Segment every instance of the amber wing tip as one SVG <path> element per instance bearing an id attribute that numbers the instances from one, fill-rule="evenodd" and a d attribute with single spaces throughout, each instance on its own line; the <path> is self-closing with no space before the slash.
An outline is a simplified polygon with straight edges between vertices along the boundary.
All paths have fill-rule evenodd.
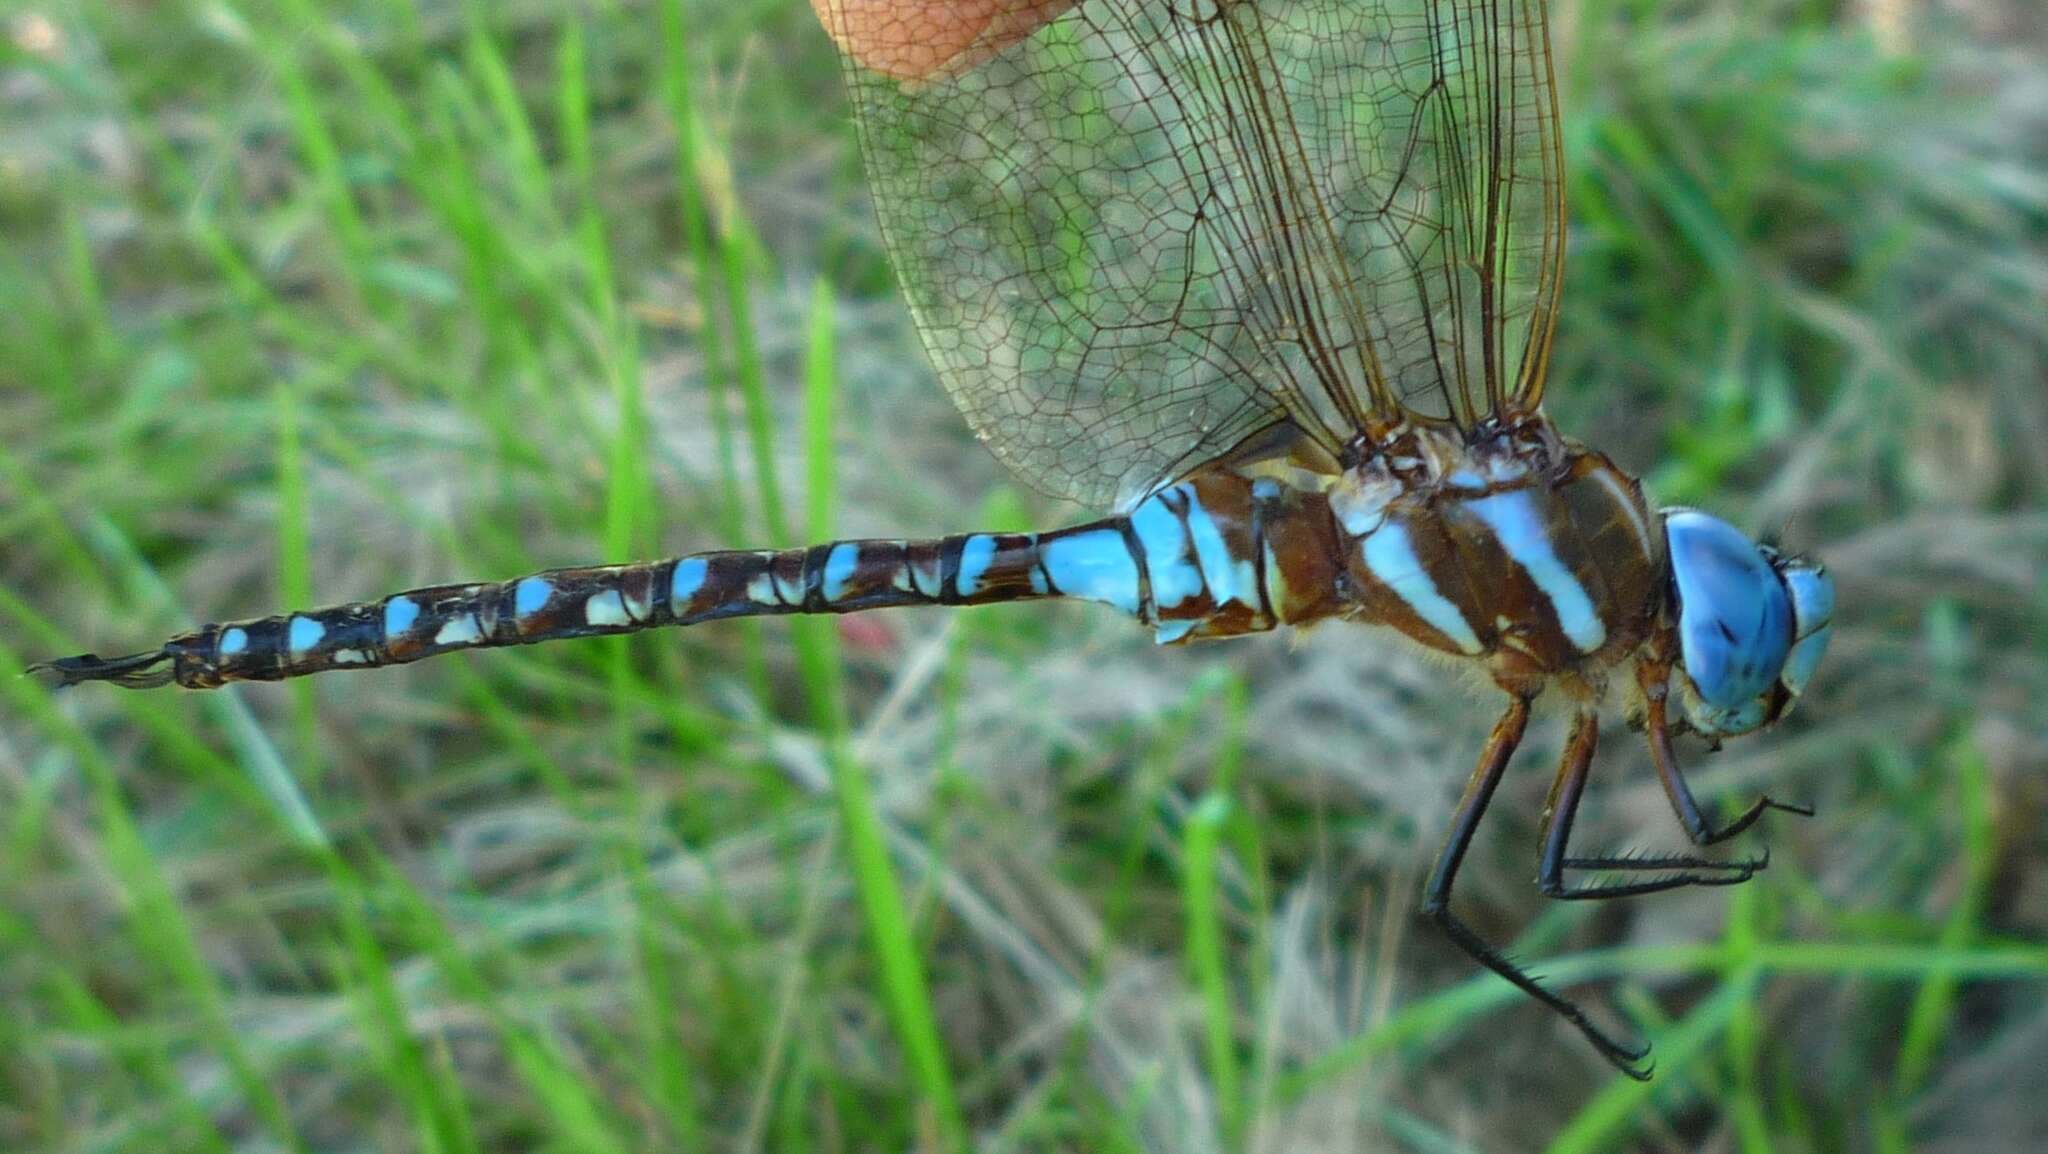
<path id="1" fill-rule="evenodd" d="M 126 688 L 141 689 L 159 687 L 170 683 L 175 677 L 168 650 L 160 650 L 114 658 L 102 658 L 95 654 L 86 654 L 33 664 L 24 671 L 26 675 L 54 678 L 59 689 L 87 682 L 104 681 Z"/>

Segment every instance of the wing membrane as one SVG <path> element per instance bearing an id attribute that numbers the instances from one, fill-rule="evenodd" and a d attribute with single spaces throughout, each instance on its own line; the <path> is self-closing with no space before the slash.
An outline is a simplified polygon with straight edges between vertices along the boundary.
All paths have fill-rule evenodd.
<path id="1" fill-rule="evenodd" d="M 1126 501 L 1273 426 L 1288 423 L 1329 452 L 1408 416 L 1471 424 L 1535 406 L 1540 397 L 1561 269 L 1563 215 L 1548 42 L 1541 0 L 815 0 L 843 48 L 881 225 L 918 326 L 941 379 L 979 436 L 1020 476 L 1051 493 L 1093 503 Z"/>

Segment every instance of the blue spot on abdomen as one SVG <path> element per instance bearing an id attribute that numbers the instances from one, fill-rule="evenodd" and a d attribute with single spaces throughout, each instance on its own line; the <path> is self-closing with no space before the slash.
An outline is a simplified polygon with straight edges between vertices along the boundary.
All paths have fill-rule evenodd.
<path id="1" fill-rule="evenodd" d="M 402 595 L 394 597 L 386 602 L 384 616 L 384 633 L 387 638 L 399 636 L 407 632 L 418 619 L 420 615 L 420 606 L 410 598 Z"/>
<path id="2" fill-rule="evenodd" d="M 1043 563 L 1055 590 L 1066 596 L 1106 603 L 1132 616 L 1138 613 L 1139 588 L 1137 567 L 1124 536 L 1114 529 L 1096 529 L 1051 539 L 1043 545 Z"/>
<path id="3" fill-rule="evenodd" d="M 996 548 L 995 538 L 987 534 L 977 534 L 967 538 L 962 544 L 955 582 L 956 591 L 963 598 L 975 596 L 979 591 L 981 582 L 994 559 Z"/>
<path id="4" fill-rule="evenodd" d="M 545 607 L 553 593 L 553 586 L 548 580 L 535 576 L 521 580 L 515 588 L 514 606 L 515 616 L 526 617 Z"/>

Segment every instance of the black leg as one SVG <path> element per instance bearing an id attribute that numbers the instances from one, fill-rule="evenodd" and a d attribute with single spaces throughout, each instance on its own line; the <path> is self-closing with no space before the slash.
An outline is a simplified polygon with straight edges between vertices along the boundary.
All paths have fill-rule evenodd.
<path id="1" fill-rule="evenodd" d="M 1618 854 L 1586 857 L 1566 857 L 1562 864 L 1569 869 L 1585 869 L 1639 871 L 1657 871 L 1679 869 L 1745 869 L 1757 873 L 1769 866 L 1769 854 L 1767 848 L 1760 856 L 1730 861 L 1711 859 L 1693 855 L 1670 855 L 1648 854 L 1631 851 Z"/>
<path id="2" fill-rule="evenodd" d="M 1597 745 L 1598 719 L 1594 713 L 1582 712 L 1577 716 L 1545 808 L 1542 851 L 1538 879 L 1539 890 L 1551 897 L 1564 900 L 1608 899 L 1654 893 L 1693 885 L 1734 885 L 1748 880 L 1768 864 L 1768 855 L 1743 861 L 1719 862 L 1688 855 L 1616 855 L 1574 858 L 1566 850 Z M 1567 868 L 1642 871 L 1671 871 L 1666 876 L 1630 882 L 1612 882 L 1567 886 L 1563 877 Z"/>
<path id="3" fill-rule="evenodd" d="M 1731 823 L 1717 829 L 1701 811 L 1678 766 L 1666 716 L 1666 690 L 1663 676 L 1658 676 L 1654 687 L 1646 682 L 1644 688 L 1648 704 L 1648 740 L 1653 759 L 1668 799 L 1690 839 L 1697 845 L 1708 846 L 1731 838 L 1747 830 L 1767 811 L 1776 810 L 1811 817 L 1815 811 L 1808 806 L 1779 802 L 1766 795 L 1761 797 Z"/>
<path id="4" fill-rule="evenodd" d="M 1513 694 L 1508 709 L 1493 729 L 1466 787 L 1424 893 L 1422 910 L 1467 954 L 1570 1022 L 1617 1068 L 1637 1080 L 1648 1080 L 1652 1069 L 1644 1063 L 1648 1045 L 1626 1045 L 1608 1036 L 1574 1003 L 1547 989 L 1456 917 L 1449 907 L 1454 878 L 1489 802 L 1526 728 L 1531 699 Z"/>

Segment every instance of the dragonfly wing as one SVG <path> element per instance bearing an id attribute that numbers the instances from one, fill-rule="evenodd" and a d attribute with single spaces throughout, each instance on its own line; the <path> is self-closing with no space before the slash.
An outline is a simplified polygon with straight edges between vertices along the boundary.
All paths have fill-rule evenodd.
<path id="1" fill-rule="evenodd" d="M 1281 423 L 1337 456 L 1350 438 L 1416 413 L 1467 421 L 1538 395 L 1559 245 L 1554 118 L 1540 0 L 815 0 L 842 47 L 882 230 L 934 367 L 975 431 L 1020 477 L 1053 494 L 1097 504 L 1128 501 Z"/>
<path id="2" fill-rule="evenodd" d="M 1371 108 L 1369 129 L 1323 133 L 1342 152 L 1327 162 L 1347 259 L 1353 263 L 1396 396 L 1411 412 L 1464 425 L 1533 412 L 1541 403 L 1562 284 L 1566 213 L 1553 68 L 1545 0 L 1422 0 L 1406 5 L 1390 2 L 1328 5 L 1357 16 L 1349 35 L 1371 35 L 1373 58 L 1350 66 L 1371 79 L 1352 90 Z M 1308 106 L 1326 110 L 1340 105 L 1310 99 Z"/>

